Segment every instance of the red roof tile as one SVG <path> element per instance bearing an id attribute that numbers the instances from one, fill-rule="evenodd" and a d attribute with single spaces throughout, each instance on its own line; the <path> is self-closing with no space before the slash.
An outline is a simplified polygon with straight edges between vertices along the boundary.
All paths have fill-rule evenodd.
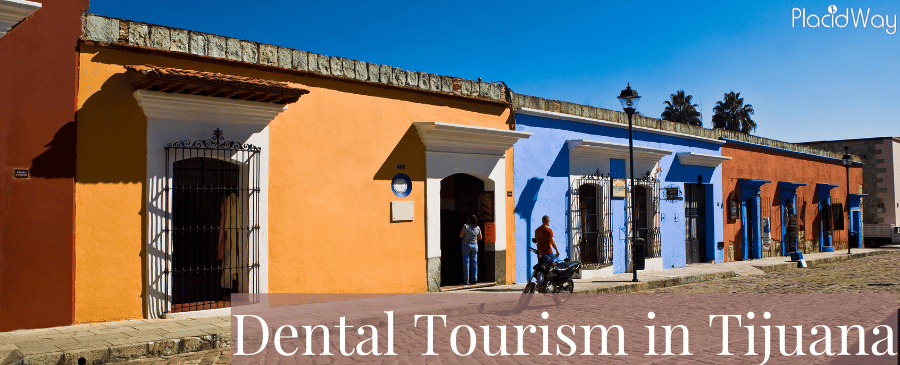
<path id="1" fill-rule="evenodd" d="M 307 89 L 295 84 L 217 73 L 144 65 L 130 65 L 125 67 L 135 89 L 217 97 L 284 104 L 296 102 L 300 96 L 310 93 Z"/>

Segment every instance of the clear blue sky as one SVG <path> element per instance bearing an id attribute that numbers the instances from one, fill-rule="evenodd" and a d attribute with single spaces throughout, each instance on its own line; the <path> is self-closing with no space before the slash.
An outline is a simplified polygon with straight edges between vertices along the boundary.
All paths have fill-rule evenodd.
<path id="1" fill-rule="evenodd" d="M 659 117 L 670 94 L 683 88 L 702 108 L 704 127 L 711 127 L 712 107 L 729 91 L 739 92 L 756 109 L 757 130 L 752 134 L 790 142 L 900 135 L 900 32 L 888 34 L 900 13 L 900 1 L 858 1 L 839 3 L 828 1 L 658 1 L 607 1 L 561 2 L 529 1 L 406 1 L 402 2 L 350 1 L 143 1 L 91 0 L 91 13 L 194 30 L 443 75 L 490 81 L 503 80 L 514 92 L 614 109 L 621 108 L 615 97 L 628 81 L 643 97 L 638 109 L 644 115 Z M 806 17 L 828 15 L 830 5 L 837 5 L 836 15 L 845 14 L 848 8 L 870 10 L 870 24 L 854 27 L 852 18 L 845 28 L 803 28 L 801 19 L 792 20 L 795 8 L 806 8 Z M 887 24 L 881 29 L 872 28 L 871 17 L 876 14 L 886 16 Z"/>

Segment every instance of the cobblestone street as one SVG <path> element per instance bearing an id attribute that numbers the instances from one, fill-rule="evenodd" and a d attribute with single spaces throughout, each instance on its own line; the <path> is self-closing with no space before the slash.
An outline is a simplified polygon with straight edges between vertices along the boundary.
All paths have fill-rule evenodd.
<path id="1" fill-rule="evenodd" d="M 833 263 L 824 264 L 808 268 L 775 272 L 757 276 L 746 276 L 657 289 L 646 291 L 654 293 L 896 293 L 900 294 L 900 251 L 887 254 Z"/>
<path id="2" fill-rule="evenodd" d="M 891 252 L 886 254 L 832 263 L 818 265 L 805 269 L 796 269 L 769 273 L 761 275 L 751 275 L 644 291 L 648 293 L 823 293 L 900 293 L 900 278 L 896 277 L 900 269 L 900 252 Z M 118 364 L 227 364 L 231 362 L 230 350 L 219 349 L 189 354 L 174 355 L 162 358 L 134 360 Z"/>

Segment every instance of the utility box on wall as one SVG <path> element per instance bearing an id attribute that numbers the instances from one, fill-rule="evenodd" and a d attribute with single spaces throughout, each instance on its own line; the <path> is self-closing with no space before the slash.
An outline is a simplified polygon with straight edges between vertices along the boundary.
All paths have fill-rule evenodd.
<path id="1" fill-rule="evenodd" d="M 391 222 L 396 222 L 413 221 L 414 217 L 414 201 L 391 201 Z"/>

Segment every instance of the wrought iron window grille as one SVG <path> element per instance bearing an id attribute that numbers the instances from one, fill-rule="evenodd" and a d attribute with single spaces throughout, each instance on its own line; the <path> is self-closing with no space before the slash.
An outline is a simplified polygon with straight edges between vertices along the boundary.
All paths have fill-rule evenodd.
<path id="1" fill-rule="evenodd" d="M 166 257 L 169 265 L 163 271 L 166 298 L 170 304 L 168 311 L 179 312 L 229 307 L 232 303 L 231 295 L 237 293 L 260 293 L 260 201 L 261 197 L 260 164 L 260 147 L 249 144 L 226 140 L 221 129 L 216 128 L 211 139 L 192 141 L 182 140 L 164 146 L 166 173 L 164 192 L 165 212 Z"/>
<path id="2" fill-rule="evenodd" d="M 601 174 L 598 169 L 595 173 L 574 179 L 570 191 L 570 199 L 571 233 L 572 241 L 570 246 L 573 259 L 581 261 L 584 269 L 596 269 L 612 265 L 613 252 L 612 247 L 612 211 L 611 207 L 612 193 L 612 178 L 607 174 Z"/>
<path id="3" fill-rule="evenodd" d="M 660 228 L 661 222 L 660 211 L 661 191 L 659 185 L 659 179 L 652 177 L 648 171 L 645 176 L 634 180 L 634 189 L 642 191 L 638 199 L 638 210 L 634 216 L 638 220 L 637 235 L 645 240 L 645 257 L 650 258 L 656 258 L 661 257 L 661 241 Z M 631 232 L 632 217 L 631 210 L 633 206 L 631 201 L 638 195 L 629 188 L 626 193 L 626 201 L 628 213 L 626 220 L 627 229 L 629 240 L 633 239 Z"/>

